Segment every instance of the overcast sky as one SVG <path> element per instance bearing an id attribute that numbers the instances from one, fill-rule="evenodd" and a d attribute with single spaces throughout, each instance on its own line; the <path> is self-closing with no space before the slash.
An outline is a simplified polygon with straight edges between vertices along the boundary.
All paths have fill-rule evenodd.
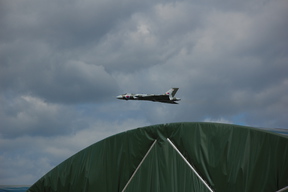
<path id="1" fill-rule="evenodd" d="M 54 167 L 80 150 L 111 135 L 131 129 L 160 123 L 205 121 L 218 122 L 269 128 L 288 128 L 288 0 L 178 0 L 116 0 L 48 0 L 44 1 L 28 0 L 0 0 L 0 184 L 32 184 Z M 124 101 L 115 99 L 117 95 L 128 92 L 132 93 L 163 94 L 172 87 L 179 87 L 177 94 L 182 100 L 176 105 L 143 101 Z"/>

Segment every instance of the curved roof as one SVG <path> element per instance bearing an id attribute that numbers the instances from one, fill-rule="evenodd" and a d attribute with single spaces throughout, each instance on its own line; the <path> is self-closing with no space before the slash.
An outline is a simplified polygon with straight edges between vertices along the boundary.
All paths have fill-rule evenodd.
<path id="1" fill-rule="evenodd" d="M 187 191 L 217 191 L 226 192 L 262 191 L 275 191 L 280 190 L 288 186 L 288 137 L 267 131 L 250 127 L 213 123 L 171 123 L 138 128 L 109 137 L 90 146 L 79 152 L 57 166 L 31 186 L 28 192 L 53 191 L 81 192 L 88 191 L 132 191 L 180 192 Z"/>

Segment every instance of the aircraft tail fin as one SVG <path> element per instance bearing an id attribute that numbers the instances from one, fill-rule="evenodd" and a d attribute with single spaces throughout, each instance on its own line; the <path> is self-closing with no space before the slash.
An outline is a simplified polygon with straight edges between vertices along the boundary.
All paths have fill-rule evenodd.
<path id="1" fill-rule="evenodd" d="M 174 96 L 178 90 L 180 88 L 172 88 L 169 90 L 164 94 L 171 96 L 174 97 Z"/>

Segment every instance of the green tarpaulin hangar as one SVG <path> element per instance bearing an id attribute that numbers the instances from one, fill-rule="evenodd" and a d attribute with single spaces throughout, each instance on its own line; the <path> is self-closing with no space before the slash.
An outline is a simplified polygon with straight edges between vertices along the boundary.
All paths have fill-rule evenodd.
<path id="1" fill-rule="evenodd" d="M 208 192 L 212 191 L 221 192 L 265 192 L 286 191 L 288 184 L 288 136 L 261 129 L 243 126 L 215 123 L 191 123 L 187 122 L 155 125 L 127 131 L 104 139 L 88 147 L 69 158 L 50 171 L 29 188 L 28 192 L 105 192 L 148 192 Z"/>

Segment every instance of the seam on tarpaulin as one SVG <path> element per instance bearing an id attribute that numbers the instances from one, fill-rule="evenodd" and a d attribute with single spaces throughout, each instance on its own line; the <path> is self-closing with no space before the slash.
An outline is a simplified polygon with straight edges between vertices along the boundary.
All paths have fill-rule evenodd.
<path id="1" fill-rule="evenodd" d="M 128 181 L 122 191 L 123 192 L 124 192 L 130 183 L 140 167 L 141 167 L 142 164 L 150 152 L 153 147 L 157 141 L 158 140 L 155 140 L 148 150 L 143 158 L 137 167 Z"/>
<path id="2" fill-rule="evenodd" d="M 209 190 L 209 191 L 213 192 L 213 191 L 210 187 L 205 181 L 197 172 L 193 167 L 184 156 L 177 148 L 169 138 L 167 138 L 167 140 L 170 144 L 182 158 L 186 163 L 192 170 L 196 175 Z"/>

